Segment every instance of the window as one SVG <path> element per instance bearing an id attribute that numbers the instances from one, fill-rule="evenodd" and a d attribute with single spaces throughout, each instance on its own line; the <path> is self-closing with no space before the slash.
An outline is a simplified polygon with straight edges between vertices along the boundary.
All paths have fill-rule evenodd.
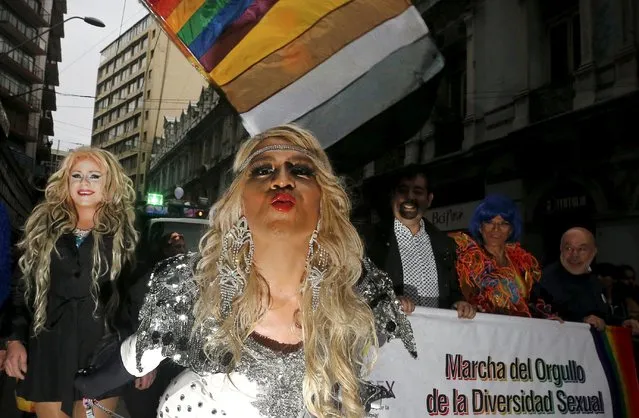
<path id="1" fill-rule="evenodd" d="M 454 113 L 456 117 L 464 118 L 466 113 L 466 71 L 464 70 L 452 72 L 449 76 L 448 101 L 450 108 Z"/>
<path id="2" fill-rule="evenodd" d="M 566 83 L 581 64 L 581 37 L 580 19 L 578 13 L 574 13 L 550 25 L 549 30 L 550 56 L 550 80 L 554 83 Z"/>
<path id="3" fill-rule="evenodd" d="M 152 59 L 154 56 L 154 50 L 153 48 L 150 52 L 150 58 Z"/>
<path id="4" fill-rule="evenodd" d="M 149 99 L 150 99 L 150 97 L 151 91 L 149 90 L 147 90 L 146 98 Z"/>
<path id="5" fill-rule="evenodd" d="M 142 162 L 145 162 L 145 159 L 146 153 L 142 153 Z"/>
<path id="6" fill-rule="evenodd" d="M 149 115 L 149 111 L 147 111 L 149 110 L 145 111 L 145 120 L 148 120 Z M 145 140 L 146 142 L 146 131 L 144 135 L 145 135 L 144 141 Z"/>

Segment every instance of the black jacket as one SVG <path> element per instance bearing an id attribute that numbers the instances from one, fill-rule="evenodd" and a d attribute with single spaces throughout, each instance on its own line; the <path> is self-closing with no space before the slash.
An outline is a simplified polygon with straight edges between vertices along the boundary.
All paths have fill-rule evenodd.
<path id="1" fill-rule="evenodd" d="M 423 219 L 426 232 L 430 239 L 436 264 L 439 286 L 439 296 L 438 307 L 446 309 L 451 308 L 454 303 L 463 300 L 455 268 L 456 250 L 454 240 L 438 229 L 427 220 Z M 393 222 L 383 222 L 374 229 L 372 233 L 364 234 L 366 254 L 379 268 L 387 272 L 393 283 L 397 295 L 404 295 L 403 270 L 397 241 L 394 231 Z"/>
<path id="2" fill-rule="evenodd" d="M 603 287 L 593 273 L 587 273 L 579 275 L 572 274 L 565 269 L 559 261 L 544 268 L 541 280 L 533 289 L 533 293 L 551 305 L 553 310 L 564 320 L 574 322 L 582 322 L 586 316 L 593 315 L 600 317 L 609 325 L 619 325 L 623 319 L 614 315 L 605 301 L 603 293 Z"/>
<path id="3" fill-rule="evenodd" d="M 83 245 L 76 249 L 75 238 L 72 234 L 64 234 L 60 238 L 51 254 L 50 274 L 51 280 L 47 298 L 47 328 L 54 317 L 58 315 L 57 308 L 66 308 L 68 303 L 76 304 L 87 302 L 91 307 L 95 306 L 88 288 L 91 281 L 93 236 L 89 235 Z M 109 273 L 101 277 L 98 284 L 98 296 L 100 309 L 91 315 L 105 316 L 106 324 L 111 332 L 130 334 L 130 323 L 132 319 L 124 303 L 128 292 L 134 278 L 134 270 L 130 262 L 123 266 L 120 276 L 114 283 L 109 280 Z M 9 316 L 5 320 L 5 336 L 7 340 L 17 340 L 27 343 L 31 335 L 33 294 L 28 302 L 24 298 L 24 284 L 20 278 L 21 272 L 16 268 L 13 280 L 12 301 L 8 302 L 5 312 Z M 107 269 L 110 273 L 113 241 L 111 236 L 104 236 L 100 250 L 103 259 L 108 265 Z"/>

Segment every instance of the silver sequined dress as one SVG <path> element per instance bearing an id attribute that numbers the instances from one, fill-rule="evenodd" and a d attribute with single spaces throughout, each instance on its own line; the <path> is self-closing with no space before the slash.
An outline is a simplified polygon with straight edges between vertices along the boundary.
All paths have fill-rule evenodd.
<path id="1" fill-rule="evenodd" d="M 198 257 L 195 253 L 170 258 L 155 270 L 149 282 L 149 290 L 140 314 L 140 326 L 137 332 L 123 343 L 121 350 L 122 361 L 130 374 L 142 376 L 154 369 L 166 357 L 188 368 L 172 382 L 161 399 L 157 416 L 161 418 L 188 417 L 213 417 L 217 416 L 251 418 L 258 417 L 279 418 L 310 417 L 303 406 L 302 385 L 304 370 L 304 353 L 302 345 L 280 344 L 256 334 L 251 335 L 247 340 L 240 360 L 231 373 L 224 373 L 225 358 L 209 361 L 202 351 L 204 338 L 211 335 L 216 326 L 213 322 L 192 332 L 194 322 L 193 307 L 199 291 L 193 280 L 193 270 Z M 416 348 L 410 324 L 399 308 L 388 277 L 365 259 L 363 277 L 357 288 L 374 312 L 380 344 L 392 338 L 401 338 L 410 354 L 416 357 Z M 385 395 L 383 389 L 364 383 L 361 390 L 363 402 L 369 406 Z"/>

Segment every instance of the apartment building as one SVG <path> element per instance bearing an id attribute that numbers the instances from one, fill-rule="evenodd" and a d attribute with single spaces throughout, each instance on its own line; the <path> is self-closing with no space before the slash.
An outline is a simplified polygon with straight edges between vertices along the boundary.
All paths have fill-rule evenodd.
<path id="1" fill-rule="evenodd" d="M 8 125 L 7 135 L 0 135 L 0 198 L 7 206 L 13 228 L 17 231 L 30 211 L 37 196 L 34 186 L 41 186 L 44 180 L 45 170 L 41 163 L 50 159 L 50 143 L 49 136 L 54 134 L 52 112 L 56 110 L 55 86 L 59 85 L 58 64 L 62 59 L 60 39 L 64 36 L 64 14 L 66 10 L 66 0 L 0 0 L 0 97 Z"/>
<path id="2" fill-rule="evenodd" d="M 144 192 L 148 165 L 153 142 L 163 135 L 164 118 L 175 118 L 191 100 L 197 100 L 205 80 L 172 43 L 151 15 L 147 15 L 101 51 L 101 60 L 97 76 L 96 97 L 93 124 L 92 145 L 105 149 L 115 154 L 133 181 L 139 198 Z"/>

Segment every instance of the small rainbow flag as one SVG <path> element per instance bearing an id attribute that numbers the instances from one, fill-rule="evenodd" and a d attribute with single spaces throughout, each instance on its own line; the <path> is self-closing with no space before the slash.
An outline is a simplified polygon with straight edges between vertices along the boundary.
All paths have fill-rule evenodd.
<path id="1" fill-rule="evenodd" d="M 614 418 L 630 418 L 639 417 L 639 384 L 637 380 L 636 365 L 634 359 L 633 345 L 630 330 L 624 328 L 607 326 L 605 332 L 592 331 L 597 352 L 602 364 L 610 387 Z"/>
<path id="2" fill-rule="evenodd" d="M 253 135 L 280 124 L 293 122 L 312 130 L 326 148 L 411 93 L 428 81 L 442 69 L 443 60 L 429 35 L 428 28 L 410 0 L 142 0 L 162 24 L 165 31 L 205 77 L 222 91 L 241 116 L 248 132 Z"/>

